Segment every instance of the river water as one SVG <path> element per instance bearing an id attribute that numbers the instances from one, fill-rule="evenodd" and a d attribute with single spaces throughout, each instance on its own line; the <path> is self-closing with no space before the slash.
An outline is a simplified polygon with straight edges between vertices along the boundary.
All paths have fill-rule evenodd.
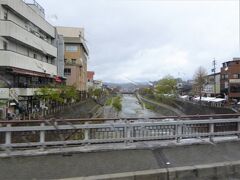
<path id="1" fill-rule="evenodd" d="M 142 107 L 135 95 L 128 95 L 124 94 L 122 98 L 122 110 L 119 115 L 120 118 L 125 118 L 130 117 L 128 118 L 135 117 L 143 118 L 152 117 L 160 117 L 161 115 L 148 109 Z"/>

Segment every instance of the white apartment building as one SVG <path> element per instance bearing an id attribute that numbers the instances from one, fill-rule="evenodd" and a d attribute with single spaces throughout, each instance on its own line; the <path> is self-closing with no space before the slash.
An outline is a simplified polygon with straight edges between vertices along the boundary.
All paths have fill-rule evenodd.
<path id="1" fill-rule="evenodd" d="M 30 4 L 22 0 L 0 0 L 0 100 L 4 100 L 8 101 L 8 107 L 0 113 L 18 113 L 17 111 L 23 111 L 23 113 L 30 113 L 34 111 L 34 107 L 38 106 L 38 102 L 33 99 L 35 89 L 50 83 L 54 83 L 55 79 L 58 74 L 58 69 L 57 54 L 58 54 L 56 42 L 56 29 L 45 20 L 45 16 L 44 9 L 34 0 Z"/>

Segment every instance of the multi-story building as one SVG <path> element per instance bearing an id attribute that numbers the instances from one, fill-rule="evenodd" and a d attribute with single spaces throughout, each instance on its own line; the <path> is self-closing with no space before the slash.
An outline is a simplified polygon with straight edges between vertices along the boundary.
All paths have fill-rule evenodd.
<path id="1" fill-rule="evenodd" d="M 218 73 L 211 74 L 207 76 L 206 77 L 206 83 L 203 90 L 204 93 L 207 94 L 208 97 L 220 95 L 220 84 L 221 74 L 220 72 Z"/>
<path id="2" fill-rule="evenodd" d="M 230 99 L 236 99 L 240 100 L 240 58 L 234 58 L 232 59 L 234 60 L 223 63 L 223 65 L 221 69 L 221 92 L 227 94 Z"/>
<path id="3" fill-rule="evenodd" d="M 87 71 L 87 79 L 88 83 L 87 81 L 88 88 L 93 88 L 94 77 L 95 73 L 94 71 Z"/>
<path id="4" fill-rule="evenodd" d="M 80 93 L 83 98 L 86 97 L 87 89 L 87 65 L 88 57 L 89 53 L 88 48 L 85 42 L 84 35 L 84 30 L 83 28 L 63 27 L 57 27 L 57 33 L 63 35 L 64 39 L 65 47 L 65 55 L 64 53 L 65 65 L 64 74 L 67 79 L 66 83 L 71 86 L 75 86 Z"/>
<path id="5" fill-rule="evenodd" d="M 58 54 L 57 47 L 61 45 L 61 40 L 56 42 L 56 28 L 54 27 L 45 20 L 45 14 L 44 10 L 35 0 L 30 4 L 25 3 L 23 0 L 0 0 L 0 100 L 6 99 L 9 103 L 10 107 L 7 108 L 7 112 L 16 111 L 16 110 L 28 113 L 33 111 L 33 107 L 36 107 L 38 102 L 34 100 L 34 93 L 37 88 L 56 81 L 58 71 L 63 74 L 63 63 L 58 63 L 57 54 Z"/>

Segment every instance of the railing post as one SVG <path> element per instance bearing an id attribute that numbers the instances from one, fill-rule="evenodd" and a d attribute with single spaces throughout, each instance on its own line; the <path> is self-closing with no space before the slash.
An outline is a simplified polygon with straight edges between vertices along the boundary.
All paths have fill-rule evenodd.
<path id="1" fill-rule="evenodd" d="M 213 137 L 214 139 L 214 135 L 212 135 L 214 132 L 214 123 L 209 124 L 210 128 L 209 126 L 210 130 L 210 134 L 209 138 L 210 142 L 214 142 Z"/>
<path id="2" fill-rule="evenodd" d="M 131 142 L 131 139 L 130 141 L 131 137 L 131 131 L 130 122 L 126 120 L 125 123 L 125 143 Z"/>
<path id="3" fill-rule="evenodd" d="M 177 138 L 176 136 L 177 143 L 181 143 L 180 142 L 182 138 L 183 126 L 182 124 L 178 124 L 177 126 L 176 124 L 176 132 Z"/>
<path id="4" fill-rule="evenodd" d="M 240 122 L 238 122 L 237 124 L 238 128 L 237 126 L 237 131 L 240 132 Z M 238 133 L 238 138 L 240 138 L 240 133 Z M 240 119 L 240 116 L 237 118 Z"/>
<path id="5" fill-rule="evenodd" d="M 41 130 L 40 133 L 40 142 L 43 147 L 45 146 L 45 130 Z M 45 127 L 45 123 L 41 123 L 41 127 Z"/>
<path id="6" fill-rule="evenodd" d="M 88 141 L 89 139 L 89 130 L 90 129 L 86 128 L 84 130 L 84 141 Z M 86 122 L 85 121 L 85 125 L 88 125 L 90 123 Z"/>
<path id="7" fill-rule="evenodd" d="M 5 145 L 10 146 L 11 146 L 11 132 L 9 131 L 8 130 L 5 134 Z M 11 124 L 7 124 L 7 127 L 10 128 L 11 128 Z"/>

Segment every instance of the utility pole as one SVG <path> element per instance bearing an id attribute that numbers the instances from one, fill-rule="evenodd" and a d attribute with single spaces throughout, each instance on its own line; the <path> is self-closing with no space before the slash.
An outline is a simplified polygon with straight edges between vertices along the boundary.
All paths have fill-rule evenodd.
<path id="1" fill-rule="evenodd" d="M 214 97 L 216 97 L 216 61 L 214 57 L 213 63 L 213 67 L 212 71 L 214 74 Z"/>

